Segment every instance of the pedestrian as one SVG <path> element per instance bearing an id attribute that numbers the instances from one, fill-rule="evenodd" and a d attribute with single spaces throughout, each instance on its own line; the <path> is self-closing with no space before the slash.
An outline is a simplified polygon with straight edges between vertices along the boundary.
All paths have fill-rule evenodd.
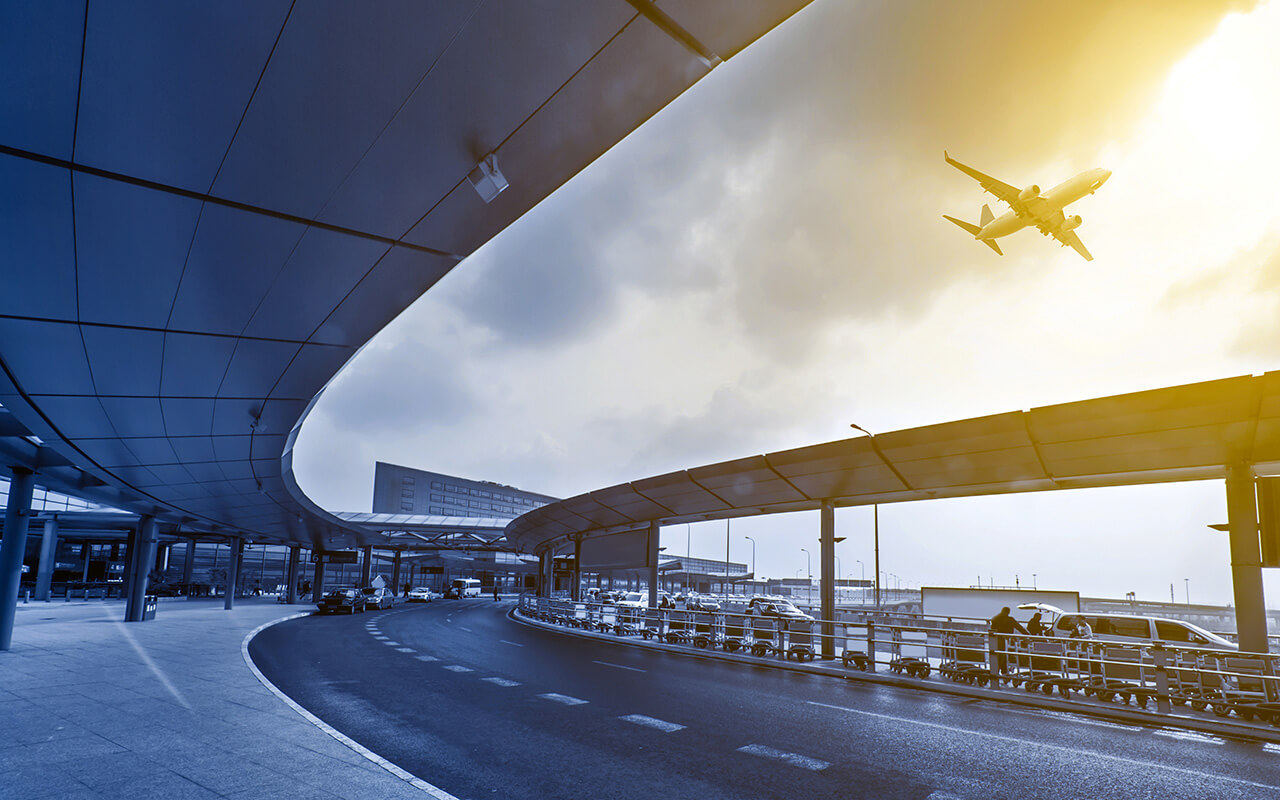
<path id="1" fill-rule="evenodd" d="M 1029 634 L 1035 636 L 1040 636 L 1047 635 L 1048 630 L 1042 621 L 1042 613 L 1037 611 L 1033 614 L 1026 627 Z"/>
<path id="2" fill-rule="evenodd" d="M 1009 607 L 1003 607 L 999 613 L 990 620 L 990 631 L 992 635 L 991 645 L 996 656 L 997 672 L 1002 675 L 1007 673 L 1007 635 L 1019 632 L 1025 635 L 1029 632 L 1015 619 L 1011 615 Z"/>
<path id="3" fill-rule="evenodd" d="M 495 580 L 493 587 L 493 597 L 495 602 L 499 601 L 499 586 Z"/>
<path id="4" fill-rule="evenodd" d="M 1087 621 L 1082 615 L 1075 619 L 1075 623 L 1069 634 L 1070 638 L 1088 639 L 1092 639 L 1094 635 L 1093 631 Z"/>

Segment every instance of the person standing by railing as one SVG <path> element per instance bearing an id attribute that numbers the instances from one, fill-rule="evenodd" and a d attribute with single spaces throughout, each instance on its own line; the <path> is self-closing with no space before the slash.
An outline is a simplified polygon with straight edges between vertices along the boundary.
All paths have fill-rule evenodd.
<path id="1" fill-rule="evenodd" d="M 1007 635 L 1019 632 L 1025 636 L 1028 632 L 1012 615 L 1009 607 L 1003 607 L 999 613 L 990 620 L 991 645 L 996 656 L 997 672 L 1002 675 L 1007 673 Z"/>

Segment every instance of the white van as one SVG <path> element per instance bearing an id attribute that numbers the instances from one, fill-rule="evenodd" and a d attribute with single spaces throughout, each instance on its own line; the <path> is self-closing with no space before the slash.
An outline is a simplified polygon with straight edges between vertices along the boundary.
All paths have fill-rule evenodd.
<path id="1" fill-rule="evenodd" d="M 477 597 L 481 595 L 481 584 L 479 580 L 475 579 L 456 579 L 452 581 L 450 595 L 456 598 L 473 597 Z"/>
<path id="2" fill-rule="evenodd" d="M 1170 644 L 1220 650 L 1239 651 L 1237 645 L 1196 625 L 1183 621 L 1156 617 L 1087 613 L 1067 613 L 1058 618 L 1054 626 L 1054 634 L 1068 637 L 1075 629 L 1078 621 L 1082 616 L 1090 627 L 1095 640 L 1143 645 L 1158 641 Z"/>

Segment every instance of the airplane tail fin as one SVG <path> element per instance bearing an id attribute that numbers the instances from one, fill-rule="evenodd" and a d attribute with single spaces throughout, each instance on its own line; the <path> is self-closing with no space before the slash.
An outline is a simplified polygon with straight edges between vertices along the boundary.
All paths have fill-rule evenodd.
<path id="1" fill-rule="evenodd" d="M 943 218 L 951 222 L 965 230 L 972 235 L 976 237 L 982 228 L 980 226 L 965 222 L 956 218 L 943 214 Z M 986 239 L 979 239 L 999 255 L 1004 255 L 998 245 L 994 240 Z M 984 205 L 984 216 L 989 215 L 991 211 Z"/>
<path id="2" fill-rule="evenodd" d="M 994 219 L 994 215 L 987 204 L 984 204 L 982 208 L 979 226 L 984 227 Z"/>

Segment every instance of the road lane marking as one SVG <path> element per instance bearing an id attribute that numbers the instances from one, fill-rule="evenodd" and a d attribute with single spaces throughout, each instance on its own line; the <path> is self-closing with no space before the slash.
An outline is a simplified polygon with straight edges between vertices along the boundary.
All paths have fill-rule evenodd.
<path id="1" fill-rule="evenodd" d="M 436 662 L 440 660 L 433 656 L 427 655 L 419 655 L 414 657 L 419 661 L 428 662 Z"/>
<path id="2" fill-rule="evenodd" d="M 448 665 L 443 667 L 445 669 L 457 673 L 466 673 L 473 672 L 473 669 L 460 665 Z"/>
<path id="3" fill-rule="evenodd" d="M 1145 730 L 1142 726 L 1127 725 L 1082 717 L 1078 714 L 1040 709 L 1035 710 L 1021 709 L 1003 709 L 1007 713 L 1012 713 L 1043 718 L 1051 718 L 1063 721 L 1132 732 L 1137 732 Z"/>
<path id="4" fill-rule="evenodd" d="M 544 693 L 537 696 L 541 698 L 571 706 L 585 704 L 589 702 L 588 701 L 557 693 Z"/>
<path id="5" fill-rule="evenodd" d="M 395 647 L 402 646 L 399 642 L 388 639 L 382 642 L 385 645 Z"/>
<path id="6" fill-rule="evenodd" d="M 830 763 L 814 758 L 779 750 L 764 745 L 752 744 L 737 748 L 739 752 L 780 761 L 795 766 L 813 771 L 820 771 L 829 767 Z"/>
<path id="7" fill-rule="evenodd" d="M 1152 732 L 1156 735 L 1184 740 L 1217 745 L 1224 745 L 1226 740 L 1218 737 L 1197 732 L 1166 728 L 1163 728 Z"/>
<path id="8" fill-rule="evenodd" d="M 399 647 L 396 651 L 403 653 L 412 653 L 416 652 L 414 648 L 410 647 Z"/>
<path id="9" fill-rule="evenodd" d="M 249 654 L 249 644 L 258 633 L 275 624 L 308 615 L 305 612 L 262 624 L 247 634 L 241 643 L 242 658 L 259 681 L 274 695 L 306 720 L 342 744 L 390 773 L 399 779 L 424 792 L 436 800 L 460 800 L 453 795 L 420 778 L 356 742 L 321 720 L 289 697 L 269 680 L 258 668 Z"/>
<path id="10" fill-rule="evenodd" d="M 499 677 L 487 677 L 480 680 L 502 687 L 512 687 L 519 686 L 520 682 L 515 681 Z"/>
<path id="11" fill-rule="evenodd" d="M 1280 745 L 1275 744 L 1271 743 L 1263 743 L 1263 750 L 1267 752 L 1276 753 L 1280 753 Z"/>
<path id="12" fill-rule="evenodd" d="M 647 670 L 613 663 L 594 660 L 593 663 L 616 668 L 626 670 L 643 673 L 648 671 Z"/>
<path id="13" fill-rule="evenodd" d="M 520 643 L 513 642 L 506 640 L 498 640 L 502 643 L 509 645 L 520 647 L 525 647 L 525 645 Z"/>
<path id="14" fill-rule="evenodd" d="M 686 726 L 638 714 L 620 716 L 619 719 L 643 726 L 653 728 L 668 733 L 685 729 Z"/>
<path id="15" fill-rule="evenodd" d="M 811 705 L 895 722 L 906 723 L 961 734 L 974 736 L 1027 746 L 1038 747 L 1078 755 L 1084 755 L 1140 767 L 1156 769 L 1203 778 L 1274 790 L 1274 785 L 1261 783 L 1213 773 L 1166 765 L 1074 747 L 1052 744 L 1047 742 L 978 731 L 903 717 L 872 712 L 814 701 L 805 701 Z"/>
<path id="16" fill-rule="evenodd" d="M 466 632 L 471 633 L 472 633 L 472 630 L 464 626 L 458 625 L 459 629 Z"/>
<path id="17" fill-rule="evenodd" d="M 390 637 L 383 635 L 375 635 L 374 638 L 381 641 L 389 640 Z"/>

